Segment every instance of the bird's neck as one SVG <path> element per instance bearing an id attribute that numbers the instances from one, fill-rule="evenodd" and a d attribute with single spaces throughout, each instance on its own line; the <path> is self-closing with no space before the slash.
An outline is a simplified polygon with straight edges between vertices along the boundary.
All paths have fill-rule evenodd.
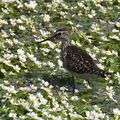
<path id="1" fill-rule="evenodd" d="M 62 49 L 63 51 L 66 47 L 71 46 L 71 41 L 68 39 L 69 40 L 65 39 L 63 40 L 62 41 Z"/>
<path id="2" fill-rule="evenodd" d="M 70 46 L 71 46 L 71 44 L 70 40 L 62 40 L 61 53 L 61 59 L 63 62 L 63 66 L 65 66 L 65 58 L 67 54 L 66 48 Z"/>

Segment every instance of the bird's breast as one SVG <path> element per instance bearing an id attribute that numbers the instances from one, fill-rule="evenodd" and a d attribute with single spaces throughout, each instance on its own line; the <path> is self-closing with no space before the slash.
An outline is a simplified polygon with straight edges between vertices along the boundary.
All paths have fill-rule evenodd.
<path id="1" fill-rule="evenodd" d="M 63 63 L 63 67 L 65 67 L 66 63 L 66 59 L 67 51 L 66 52 L 63 48 L 61 51 L 61 59 Z"/>
<path id="2" fill-rule="evenodd" d="M 67 62 L 66 58 L 68 51 L 68 49 L 67 49 L 70 45 L 70 43 L 66 41 L 64 41 L 62 42 L 61 53 L 61 59 L 63 63 L 63 66 L 66 70 L 67 68 Z"/>

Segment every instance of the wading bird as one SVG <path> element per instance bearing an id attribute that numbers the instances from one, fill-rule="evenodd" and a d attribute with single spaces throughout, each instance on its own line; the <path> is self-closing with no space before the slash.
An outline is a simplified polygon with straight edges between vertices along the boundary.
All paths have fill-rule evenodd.
<path id="1" fill-rule="evenodd" d="M 73 72 L 71 73 L 84 74 L 95 74 L 101 77 L 105 77 L 107 74 L 111 74 L 106 72 L 105 71 L 100 69 L 94 62 L 92 58 L 86 51 L 81 48 L 71 44 L 70 34 L 68 30 L 65 28 L 61 28 L 63 29 L 58 29 L 54 34 L 53 36 L 49 37 L 46 39 L 42 41 L 40 42 L 42 42 L 54 39 L 55 37 L 58 41 L 62 41 L 61 52 L 61 59 L 63 63 L 63 67 L 68 71 Z M 73 77 L 72 76 L 73 80 L 73 92 L 74 94 L 75 86 L 75 82 Z"/>

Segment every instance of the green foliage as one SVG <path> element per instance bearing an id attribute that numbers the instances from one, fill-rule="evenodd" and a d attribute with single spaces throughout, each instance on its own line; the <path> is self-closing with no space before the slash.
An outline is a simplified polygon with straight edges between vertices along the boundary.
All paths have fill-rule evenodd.
<path id="1" fill-rule="evenodd" d="M 119 31 L 120 29 L 119 12 L 115 12 L 120 10 L 119 3 L 120 5 L 120 0 L 111 0 L 107 1 L 103 0 L 90 0 L 92 1 L 84 0 L 37 0 L 33 1 L 25 0 L 1 0 L 0 3 L 0 92 L 0 106 L 1 104 L 0 113 L 0 120 L 9 119 L 28 120 L 33 119 L 40 120 L 44 119 L 49 120 L 61 120 L 66 119 L 74 120 L 87 119 L 91 120 L 96 119 L 108 119 L 119 120 L 120 116 L 120 106 L 118 105 L 120 101 L 119 91 L 120 81 L 120 35 Z M 93 58 L 100 68 L 113 73 L 114 74 L 105 78 L 104 82 L 96 83 L 98 80 L 98 78 L 92 79 L 92 82 L 98 87 L 93 87 L 93 91 L 88 90 L 89 87 L 86 81 L 83 80 L 86 87 L 86 90 L 82 92 L 78 87 L 79 96 L 77 93 L 73 96 L 74 95 L 69 95 L 66 88 L 62 87 L 58 91 L 53 89 L 55 88 L 44 80 L 48 79 L 52 79 L 51 75 L 57 76 L 61 74 L 62 78 L 66 78 L 67 74 L 65 70 L 62 68 L 62 64 L 60 60 L 60 43 L 54 40 L 41 43 L 39 42 L 51 35 L 54 31 L 61 27 L 66 27 L 70 31 L 72 42 L 73 44 L 81 47 L 87 51 Z M 80 77 L 76 78 L 77 86 L 81 82 Z M 57 82 L 58 77 L 54 78 Z"/>

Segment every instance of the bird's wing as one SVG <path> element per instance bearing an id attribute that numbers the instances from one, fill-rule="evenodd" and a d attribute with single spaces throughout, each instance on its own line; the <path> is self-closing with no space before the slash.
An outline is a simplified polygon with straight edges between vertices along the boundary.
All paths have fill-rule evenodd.
<path id="1" fill-rule="evenodd" d="M 78 47 L 74 46 L 68 46 L 66 49 L 67 52 L 65 53 L 67 53 L 65 58 L 67 70 L 68 68 L 69 70 L 77 73 L 82 73 L 80 74 L 85 73 L 94 73 L 95 69 L 97 69 L 97 67 L 94 62 L 90 55 L 88 54 L 87 53 L 87 52 Z"/>

